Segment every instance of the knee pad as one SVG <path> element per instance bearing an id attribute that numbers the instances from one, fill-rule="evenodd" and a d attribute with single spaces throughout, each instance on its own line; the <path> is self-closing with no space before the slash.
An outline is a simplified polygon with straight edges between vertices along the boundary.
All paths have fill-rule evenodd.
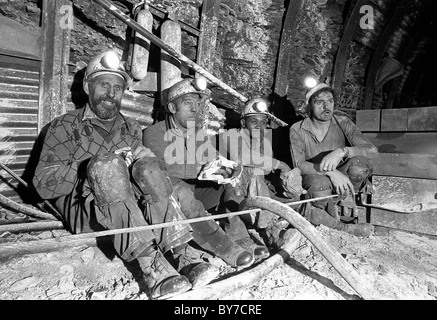
<path id="1" fill-rule="evenodd" d="M 157 158 L 153 157 L 143 157 L 135 162 L 132 169 L 132 174 L 133 178 L 140 188 L 143 194 L 151 195 L 153 202 L 157 202 L 165 198 L 167 199 L 173 192 L 173 188 L 169 177 L 165 167 L 164 163 Z"/>
<path id="2" fill-rule="evenodd" d="M 124 200 L 133 196 L 129 172 L 124 160 L 122 157 L 113 153 L 104 153 L 106 154 L 96 155 L 91 158 L 87 166 L 87 176 L 90 186 L 94 193 L 95 200 L 97 205 L 101 206 Z"/>
<path id="3" fill-rule="evenodd" d="M 308 191 L 308 196 L 313 197 L 318 197 L 331 194 L 332 190 L 332 185 L 329 178 L 323 175 L 318 175 L 314 174 L 316 175 L 304 175 L 302 184 L 304 188 Z"/>
<path id="4" fill-rule="evenodd" d="M 365 167 L 355 166 L 353 165 L 349 167 L 348 172 L 349 179 L 350 179 L 355 188 L 355 189 L 359 188 L 363 181 L 371 175 L 370 169 Z"/>

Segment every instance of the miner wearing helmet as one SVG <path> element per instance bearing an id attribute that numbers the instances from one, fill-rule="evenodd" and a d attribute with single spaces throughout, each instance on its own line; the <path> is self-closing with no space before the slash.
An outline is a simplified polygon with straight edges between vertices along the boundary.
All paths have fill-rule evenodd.
<path id="1" fill-rule="evenodd" d="M 214 181 L 199 180 L 198 176 L 204 166 L 217 158 L 217 152 L 215 143 L 199 126 L 199 114 L 205 106 L 206 100 L 210 98 L 207 88 L 207 82 L 202 78 L 186 78 L 177 80 L 167 91 L 165 103 L 167 111 L 165 119 L 147 128 L 143 134 L 143 144 L 154 152 L 156 156 L 164 161 L 171 180 L 177 194 L 183 211 L 192 213 L 188 218 L 194 218 L 205 215 L 205 210 L 213 210 L 219 206 L 224 189 L 232 187 L 228 184 L 224 186 L 218 184 Z M 240 246 L 213 221 L 208 221 L 208 225 L 193 224 L 194 233 L 198 235 L 197 241 L 203 243 L 202 247 L 216 254 L 230 265 L 242 267 L 250 265 L 254 260 L 252 249 Z"/>
<path id="2" fill-rule="evenodd" d="M 122 98 L 130 78 L 123 68 L 118 54 L 113 51 L 108 51 L 95 56 L 88 64 L 83 82 L 83 87 L 88 96 L 88 102 L 84 108 L 72 111 L 55 119 L 50 123 L 33 180 L 34 185 L 41 197 L 54 202 L 72 233 L 91 232 L 104 229 L 110 230 L 131 227 L 140 227 L 163 222 L 187 219 L 172 199 L 173 189 L 163 164 L 151 151 L 142 145 L 142 129 L 136 121 L 120 113 Z M 163 228 L 111 235 L 115 251 L 126 262 L 137 261 L 145 277 L 151 298 L 169 297 L 207 283 L 218 275 L 218 269 L 210 264 L 186 259 L 184 270 L 170 263 L 163 255 L 167 252 L 177 252 L 180 258 L 185 257 L 188 244 L 194 237 L 192 228 L 186 224 Z"/>
<path id="3" fill-rule="evenodd" d="M 296 169 L 292 170 L 286 163 L 273 157 L 272 138 L 271 122 L 275 122 L 276 126 L 286 126 L 284 122 L 268 111 L 269 101 L 265 98 L 257 97 L 246 101 L 241 114 L 241 128 L 228 130 L 222 137 L 224 147 L 231 160 L 241 162 L 244 167 L 240 185 L 240 193 L 234 196 L 235 203 L 240 204 L 240 208 L 236 207 L 233 211 L 244 208 L 243 200 L 247 197 L 259 196 L 272 197 L 273 195 L 268 186 L 269 182 L 264 177 L 272 172 L 278 172 L 284 188 L 284 199 L 289 198 L 298 199 L 302 192 L 300 170 Z M 276 215 L 264 209 L 259 213 L 241 216 L 246 225 L 257 229 L 264 234 L 268 245 L 279 248 L 294 234 L 295 230 L 288 227 L 287 221 L 279 221 Z M 235 228 L 236 223 L 231 223 L 229 227 Z"/>
<path id="4" fill-rule="evenodd" d="M 358 129 L 351 119 L 344 113 L 337 110 L 335 92 L 330 86 L 324 83 L 320 83 L 308 90 L 305 97 L 309 117 L 292 125 L 290 129 L 290 145 L 293 165 L 302 171 L 303 187 L 308 191 L 307 195 L 309 198 L 326 196 L 336 194 L 340 195 L 340 205 L 355 207 L 355 194 L 364 191 L 368 184 L 372 169 L 368 160 L 377 157 L 378 153 L 376 148 Z M 330 199 L 313 202 L 305 207 L 304 214 L 309 221 L 316 225 L 323 224 L 330 227 L 346 231 L 358 236 L 367 236 L 372 231 L 369 224 L 346 224 L 342 222 L 337 211 L 336 201 Z"/>

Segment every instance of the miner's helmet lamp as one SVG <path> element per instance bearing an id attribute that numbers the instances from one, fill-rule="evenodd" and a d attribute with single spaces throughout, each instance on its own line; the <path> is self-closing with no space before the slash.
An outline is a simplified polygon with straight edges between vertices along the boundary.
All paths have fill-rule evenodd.
<path id="1" fill-rule="evenodd" d="M 187 94 L 192 94 L 192 93 L 201 95 L 203 97 L 208 98 L 211 96 L 206 92 L 207 87 L 207 83 L 204 78 L 200 78 L 188 79 L 189 78 L 178 81 L 169 88 L 167 96 L 167 105 L 174 100 Z"/>
<path id="2" fill-rule="evenodd" d="M 255 98 L 250 100 L 245 104 L 245 105 L 242 112 L 242 117 L 245 117 L 251 115 L 266 115 L 266 116 L 270 115 L 269 111 L 268 110 L 268 104 L 266 100 L 262 98 Z"/>
<path id="3" fill-rule="evenodd" d="M 260 97 L 256 97 L 246 102 L 241 115 L 242 118 L 246 118 L 247 116 L 256 115 L 265 115 L 268 119 L 273 121 L 276 125 L 281 126 L 286 126 L 287 124 L 269 112 L 268 107 L 268 101 L 265 99 Z"/>
<path id="4" fill-rule="evenodd" d="M 101 53 L 92 58 L 87 67 L 84 77 L 84 81 L 89 81 L 98 75 L 107 74 L 113 74 L 121 77 L 127 83 L 129 83 L 130 79 L 129 75 L 126 72 L 119 56 L 114 50 L 110 50 Z"/>

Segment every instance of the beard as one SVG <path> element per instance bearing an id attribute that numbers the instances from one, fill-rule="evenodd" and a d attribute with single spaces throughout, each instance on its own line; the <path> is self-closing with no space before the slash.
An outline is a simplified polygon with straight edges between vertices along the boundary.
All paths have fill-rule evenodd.
<path id="1" fill-rule="evenodd" d="M 92 99 L 90 100 L 90 104 L 91 110 L 95 113 L 97 117 L 103 120 L 109 120 L 113 119 L 117 115 L 121 108 L 121 101 L 105 96 L 103 96 L 98 98 Z"/>

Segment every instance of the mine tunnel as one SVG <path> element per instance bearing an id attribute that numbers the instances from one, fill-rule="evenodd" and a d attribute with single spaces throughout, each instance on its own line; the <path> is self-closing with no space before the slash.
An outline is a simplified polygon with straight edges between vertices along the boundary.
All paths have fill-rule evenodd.
<path id="1" fill-rule="evenodd" d="M 20 234 L 36 235 L 47 230 L 64 230 L 64 226 L 47 202 L 38 195 L 32 182 L 44 137 L 50 122 L 67 112 L 82 108 L 87 104 L 87 96 L 83 90 L 84 73 L 91 58 L 103 51 L 111 49 L 121 56 L 125 67 L 132 79 L 123 97 L 120 113 L 137 121 L 143 130 L 165 118 L 164 94 L 172 82 L 171 76 L 207 78 L 212 100 L 199 112 L 201 126 L 212 136 L 240 126 L 240 118 L 246 101 L 256 97 L 264 97 L 269 103 L 269 111 L 287 125 L 273 130 L 273 155 L 293 168 L 289 134 L 290 127 L 308 116 L 305 94 L 310 90 L 309 83 L 326 83 L 336 94 L 335 110 L 351 119 L 357 127 L 378 149 L 378 158 L 372 159 L 373 173 L 371 178 L 372 192 L 356 206 L 351 214 L 356 221 L 370 224 L 381 233 L 401 232 L 433 239 L 437 234 L 437 76 L 437 2 L 433 0 L 176 0 L 116 0 L 2 0 L 0 4 L 0 162 L 0 243 L 20 242 Z M 53 216 L 45 230 L 32 230 L 31 223 L 44 222 L 46 216 Z M 136 26 L 145 29 L 139 17 L 145 11 L 151 18 L 147 27 L 148 36 Z M 118 16 L 105 9 L 105 5 L 116 9 Z M 166 28 L 166 22 L 173 22 L 173 28 Z M 96 246 L 94 239 L 86 244 Z"/>

